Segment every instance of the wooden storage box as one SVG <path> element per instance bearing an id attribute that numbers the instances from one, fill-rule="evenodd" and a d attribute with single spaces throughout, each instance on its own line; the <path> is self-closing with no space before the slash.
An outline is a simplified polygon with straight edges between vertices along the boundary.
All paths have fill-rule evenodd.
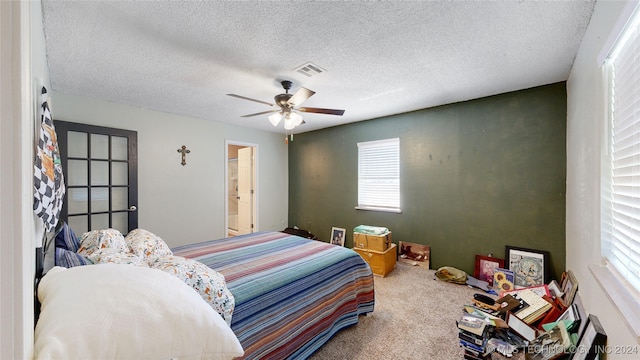
<path id="1" fill-rule="evenodd" d="M 368 249 L 354 248 L 353 250 L 357 252 L 370 266 L 374 275 L 376 275 L 384 277 L 394 269 L 396 265 L 396 260 L 397 256 L 396 251 L 396 245 L 392 243 L 388 249 L 384 251 L 377 251 Z"/>
<path id="2" fill-rule="evenodd" d="M 373 250 L 382 252 L 388 249 L 392 243 L 392 233 L 390 232 L 384 235 L 375 235 L 359 233 L 353 232 L 354 248 Z"/>

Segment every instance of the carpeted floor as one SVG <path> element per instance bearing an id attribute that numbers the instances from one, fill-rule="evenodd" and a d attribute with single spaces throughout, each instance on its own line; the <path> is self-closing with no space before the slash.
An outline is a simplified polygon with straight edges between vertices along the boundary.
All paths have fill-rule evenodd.
<path id="1" fill-rule="evenodd" d="M 434 280 L 435 270 L 429 270 L 414 266 L 398 263 L 396 269 L 385 277 L 375 277 L 375 308 L 373 313 L 361 317 L 358 324 L 341 331 L 311 357 L 312 360 L 333 360 L 340 359 L 359 360 L 382 359 L 436 359 L 440 360 L 455 359 L 463 359 L 463 350 L 458 344 L 456 321 L 462 313 L 462 305 L 471 303 L 474 294 L 480 291 L 464 285 L 460 285 Z"/>

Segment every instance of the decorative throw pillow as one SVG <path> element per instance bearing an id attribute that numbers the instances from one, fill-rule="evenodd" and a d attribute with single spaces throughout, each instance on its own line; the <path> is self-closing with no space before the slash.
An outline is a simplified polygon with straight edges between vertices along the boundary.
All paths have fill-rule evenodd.
<path id="1" fill-rule="evenodd" d="M 173 254 L 169 247 L 161 238 L 147 230 L 141 229 L 134 229 L 126 235 L 125 240 L 132 253 L 144 259 L 149 262 L 152 262 L 155 258 L 173 255 Z"/>
<path id="2" fill-rule="evenodd" d="M 66 222 L 61 221 L 61 225 L 58 231 L 55 235 L 55 247 L 64 249 L 69 250 L 73 252 L 77 252 L 80 246 L 80 241 L 74 231 L 70 228 Z"/>
<path id="3" fill-rule="evenodd" d="M 235 300 L 231 292 L 227 289 L 226 282 L 223 275 L 210 268 L 202 263 L 192 259 L 171 255 L 157 258 L 150 264 L 152 268 L 161 270 L 175 276 L 196 290 L 206 302 L 210 304 L 213 309 L 220 314 L 225 321 L 230 325 L 235 305 Z"/>
<path id="4" fill-rule="evenodd" d="M 148 263 L 143 259 L 132 253 L 128 252 L 124 252 L 118 249 L 114 248 L 102 248 L 104 249 L 99 249 L 93 252 L 86 257 L 95 264 L 102 263 L 129 264 L 144 267 L 149 267 Z"/>
<path id="5" fill-rule="evenodd" d="M 110 248 L 116 249 L 122 252 L 130 252 L 129 248 L 126 243 L 122 234 L 118 230 L 112 229 L 106 229 L 102 230 L 93 230 L 83 234 L 80 243 L 80 247 L 77 252 L 83 255 L 88 256 L 99 249 Z"/>
<path id="6" fill-rule="evenodd" d="M 68 268 L 76 266 L 80 266 L 93 264 L 93 262 L 87 258 L 82 255 L 72 251 L 59 247 L 55 247 L 55 266 L 58 266 Z"/>

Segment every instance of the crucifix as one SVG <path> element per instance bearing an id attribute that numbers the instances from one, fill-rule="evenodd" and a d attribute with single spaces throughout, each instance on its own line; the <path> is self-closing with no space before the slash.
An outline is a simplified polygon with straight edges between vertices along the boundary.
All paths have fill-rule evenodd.
<path id="1" fill-rule="evenodd" d="M 181 153 L 182 160 L 181 165 L 185 166 L 186 164 L 186 154 L 190 153 L 190 150 L 187 149 L 185 145 L 182 145 L 182 147 L 176 151 L 180 153 Z"/>

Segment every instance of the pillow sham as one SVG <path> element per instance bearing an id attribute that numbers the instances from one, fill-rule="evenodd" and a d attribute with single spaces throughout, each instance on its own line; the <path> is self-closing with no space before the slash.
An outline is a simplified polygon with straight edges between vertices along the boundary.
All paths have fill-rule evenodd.
<path id="1" fill-rule="evenodd" d="M 230 359 L 243 355 L 243 350 L 236 336 L 219 315 L 188 286 L 174 276 L 155 269 L 117 264 L 99 264 L 67 269 L 55 267 L 43 278 L 39 286 L 38 295 L 42 308 L 35 330 L 34 359 L 210 359 L 215 360 Z"/>
<path id="2" fill-rule="evenodd" d="M 77 252 L 80 246 L 80 241 L 74 231 L 69 227 L 67 223 L 61 220 L 61 225 L 58 231 L 55 235 L 55 247 L 64 249 L 69 250 L 73 252 Z"/>
<path id="3" fill-rule="evenodd" d="M 149 267 L 148 263 L 143 259 L 130 252 L 124 252 L 118 249 L 112 248 L 103 248 L 95 251 L 86 257 L 94 263 L 104 263 L 127 264 L 145 267 Z"/>
<path id="4" fill-rule="evenodd" d="M 70 250 L 59 247 L 55 247 L 55 266 L 59 266 L 67 268 L 78 266 L 90 265 L 94 263 L 91 260 L 77 253 Z"/>
<path id="5" fill-rule="evenodd" d="M 153 268 L 158 269 L 173 275 L 197 291 L 197 292 L 230 326 L 235 304 L 235 300 L 231 292 L 228 290 L 224 276 L 200 262 L 195 260 L 179 256 L 171 255 L 157 258 L 149 265 Z"/>
<path id="6" fill-rule="evenodd" d="M 99 249 L 110 248 L 116 249 L 125 252 L 129 252 L 129 249 L 124 239 L 124 237 L 117 229 L 105 229 L 103 230 L 93 230 L 83 234 L 80 242 L 80 246 L 77 252 L 83 255 L 88 256 Z"/>
<path id="7" fill-rule="evenodd" d="M 155 258 L 173 255 L 173 254 L 168 245 L 158 236 L 147 230 L 138 228 L 131 231 L 125 236 L 125 240 L 129 248 L 133 253 L 149 262 L 153 261 Z"/>

